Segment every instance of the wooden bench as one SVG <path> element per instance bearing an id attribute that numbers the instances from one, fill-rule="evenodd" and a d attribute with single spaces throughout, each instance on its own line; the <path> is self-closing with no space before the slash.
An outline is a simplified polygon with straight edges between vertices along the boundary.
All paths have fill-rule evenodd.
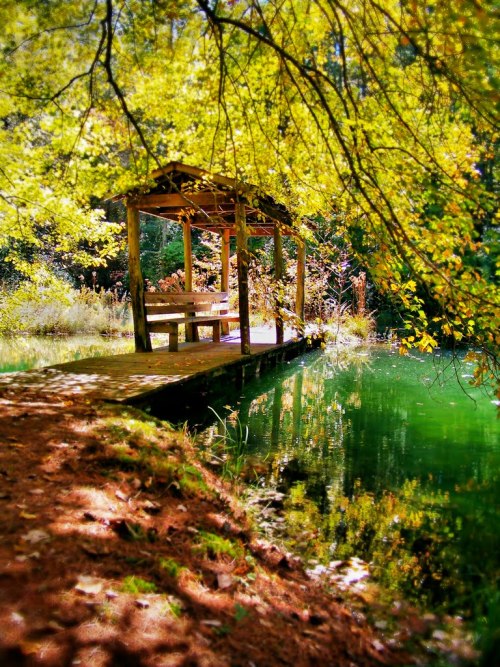
<path id="1" fill-rule="evenodd" d="M 213 331 L 212 337 L 214 342 L 220 342 L 221 326 L 224 323 L 240 321 L 238 314 L 229 312 L 228 296 L 227 292 L 188 292 L 178 293 L 156 292 L 145 292 L 145 301 L 147 325 L 149 333 L 169 333 L 169 352 L 178 352 L 178 335 L 179 325 L 186 324 L 186 338 L 195 341 L 199 340 L 198 331 L 199 326 L 211 327 Z"/>

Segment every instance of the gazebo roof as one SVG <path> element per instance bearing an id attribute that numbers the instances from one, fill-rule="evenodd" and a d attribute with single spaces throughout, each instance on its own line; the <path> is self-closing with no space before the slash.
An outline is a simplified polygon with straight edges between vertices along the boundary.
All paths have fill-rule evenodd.
<path id="1" fill-rule="evenodd" d="M 275 201 L 271 196 L 262 194 L 256 186 L 246 184 L 231 178 L 177 162 L 171 162 L 163 168 L 154 171 L 151 175 L 154 185 L 145 193 L 130 193 L 126 195 L 130 205 L 142 212 L 165 219 L 180 222 L 189 219 L 191 226 L 204 230 L 219 233 L 228 228 L 231 235 L 235 235 L 235 209 L 238 202 L 245 205 L 246 224 L 252 236 L 272 236 L 275 224 L 279 223 L 282 234 L 293 234 L 292 218 L 285 206 Z M 124 194 L 113 199 L 123 199 Z"/>

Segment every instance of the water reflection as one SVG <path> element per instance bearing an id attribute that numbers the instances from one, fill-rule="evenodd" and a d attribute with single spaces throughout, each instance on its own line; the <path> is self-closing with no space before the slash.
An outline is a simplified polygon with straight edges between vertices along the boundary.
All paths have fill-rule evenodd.
<path id="1" fill-rule="evenodd" d="M 0 373 L 7 373 L 44 367 L 85 358 L 124 353 L 134 352 L 134 343 L 132 338 L 109 337 L 94 335 L 56 336 L 23 336 L 17 335 L 0 337 Z"/>
<path id="2" fill-rule="evenodd" d="M 285 493 L 281 535 L 309 558 L 320 558 L 323 562 L 356 555 L 368 561 L 386 586 L 394 587 L 435 607 L 479 615 L 500 577 L 500 537 L 497 528 L 500 493 L 500 467 L 499 424 L 492 401 L 475 389 L 473 402 L 454 379 L 455 371 L 445 354 L 437 363 L 430 358 L 402 357 L 390 350 L 362 351 L 351 354 L 334 351 L 314 354 L 290 364 L 273 377 L 267 376 L 247 386 L 237 402 L 214 405 L 215 410 L 227 420 L 230 441 L 237 441 L 235 427 L 249 426 L 243 471 L 260 486 Z M 210 426 L 200 438 L 206 443 L 216 443 L 221 424 Z M 472 374 L 469 364 L 458 369 L 461 375 Z"/>

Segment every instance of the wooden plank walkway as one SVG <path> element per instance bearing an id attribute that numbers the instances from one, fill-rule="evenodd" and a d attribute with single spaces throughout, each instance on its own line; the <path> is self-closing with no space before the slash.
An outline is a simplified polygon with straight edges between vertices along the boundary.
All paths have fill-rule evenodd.
<path id="1" fill-rule="evenodd" d="M 269 342 L 270 334 L 258 330 L 252 332 L 251 355 L 241 355 L 238 332 L 233 332 L 220 343 L 205 342 L 181 344 L 177 353 L 168 352 L 166 347 L 157 349 L 150 353 L 132 353 L 101 357 L 89 358 L 36 370 L 0 376 L 0 386 L 7 382 L 12 389 L 35 385 L 40 392 L 56 393 L 61 396 L 82 395 L 94 399 L 154 407 L 161 412 L 162 406 L 171 408 L 181 404 L 187 395 L 197 394 L 202 398 L 220 392 L 223 387 L 227 390 L 233 382 L 237 387 L 267 368 L 304 353 L 308 347 L 306 339 L 288 340 L 281 346 Z"/>

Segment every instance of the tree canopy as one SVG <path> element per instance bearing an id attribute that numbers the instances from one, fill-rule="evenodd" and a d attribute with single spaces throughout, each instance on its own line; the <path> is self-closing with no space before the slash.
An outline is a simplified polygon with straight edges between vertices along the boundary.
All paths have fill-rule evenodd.
<path id="1" fill-rule="evenodd" d="M 321 217 L 335 234 L 349 240 L 376 287 L 398 303 L 409 323 L 405 344 L 430 351 L 442 340 L 471 343 L 485 353 L 478 367 L 478 382 L 498 370 L 499 318 L 498 204 L 499 14 L 492 0 L 271 0 L 105 0 L 61 1 L 6 0 L 0 9 L 3 28 L 0 95 L 0 244 L 8 249 L 5 257 L 28 275 L 52 253 L 63 261 L 105 259 L 117 252 L 116 228 L 95 205 L 108 193 L 144 186 L 151 170 L 175 159 L 257 184 L 289 207 L 297 219 Z"/>

